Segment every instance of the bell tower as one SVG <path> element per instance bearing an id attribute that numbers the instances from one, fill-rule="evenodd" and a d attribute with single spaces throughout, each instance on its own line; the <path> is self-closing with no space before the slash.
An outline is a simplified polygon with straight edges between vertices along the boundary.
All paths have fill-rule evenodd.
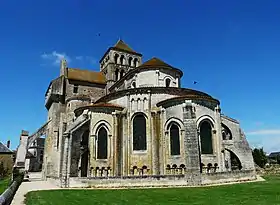
<path id="1" fill-rule="evenodd" d="M 116 82 L 122 78 L 128 71 L 137 67 L 142 64 L 142 54 L 136 52 L 127 45 L 123 40 L 119 39 L 116 44 L 108 49 L 99 62 L 100 64 L 100 71 L 103 72 L 106 77 L 107 81 L 106 92 L 108 95 L 108 91 L 111 86 Z"/>

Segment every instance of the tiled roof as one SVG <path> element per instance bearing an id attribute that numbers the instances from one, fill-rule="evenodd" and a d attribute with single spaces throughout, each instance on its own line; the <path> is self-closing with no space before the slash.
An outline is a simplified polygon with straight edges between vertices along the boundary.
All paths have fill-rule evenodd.
<path id="1" fill-rule="evenodd" d="M 145 62 L 141 65 L 138 67 L 148 67 L 157 66 L 166 67 L 173 68 L 173 67 L 159 59 L 155 57 L 153 57 L 153 58 Z"/>
<path id="2" fill-rule="evenodd" d="M 96 72 L 92 71 L 84 70 L 73 68 L 68 68 L 68 79 L 73 80 L 83 81 L 93 83 L 102 84 L 106 84 L 106 79 L 103 73 L 101 72 Z"/>
<path id="3" fill-rule="evenodd" d="M 139 66 L 138 65 L 137 69 L 148 68 L 159 68 L 170 69 L 175 70 L 180 73 L 180 76 L 184 75 L 183 74 L 183 72 L 179 69 L 172 66 L 159 59 L 160 58 L 153 57 L 153 58 L 145 62 Z"/>
<path id="4" fill-rule="evenodd" d="M 128 46 L 124 41 L 120 39 L 121 40 L 117 40 L 119 41 L 112 47 L 115 48 L 120 49 L 121 50 L 135 53 L 135 51 Z"/>
<path id="5" fill-rule="evenodd" d="M 12 152 L 7 146 L 0 142 L 0 153 L 12 153 Z"/>

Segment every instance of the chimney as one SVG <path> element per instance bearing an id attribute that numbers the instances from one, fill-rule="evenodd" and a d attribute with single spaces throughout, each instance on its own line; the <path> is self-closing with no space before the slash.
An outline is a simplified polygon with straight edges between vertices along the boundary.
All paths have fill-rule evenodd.
<path id="1" fill-rule="evenodd" d="M 7 143 L 7 147 L 10 148 L 10 140 L 8 140 Z"/>

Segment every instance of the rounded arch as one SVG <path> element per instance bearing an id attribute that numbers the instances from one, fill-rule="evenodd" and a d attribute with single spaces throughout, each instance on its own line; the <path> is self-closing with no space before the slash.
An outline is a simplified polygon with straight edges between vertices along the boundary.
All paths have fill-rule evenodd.
<path id="1" fill-rule="evenodd" d="M 138 112 L 134 114 L 132 118 L 132 132 L 133 138 L 132 136 L 133 146 L 133 150 L 136 151 L 140 151 L 147 150 L 147 117 L 144 113 L 140 112 Z"/>
<path id="2" fill-rule="evenodd" d="M 136 58 L 134 58 L 133 63 L 135 67 L 137 67 L 139 62 L 140 61 Z"/>
<path id="3" fill-rule="evenodd" d="M 209 115 L 204 115 L 200 117 L 197 119 L 197 128 L 200 128 L 200 126 L 204 121 L 208 121 L 212 127 L 213 128 L 214 128 L 215 122 L 215 120 Z"/>
<path id="4" fill-rule="evenodd" d="M 201 154 L 213 154 L 213 130 L 213 126 L 209 120 L 204 120 L 200 122 L 199 127 L 199 134 L 200 140 Z"/>
<path id="5" fill-rule="evenodd" d="M 126 56 L 122 55 L 120 57 L 120 63 L 121 65 L 125 65 L 126 61 L 125 57 Z"/>
<path id="6" fill-rule="evenodd" d="M 171 83 L 171 80 L 168 76 L 167 79 L 166 77 L 164 81 L 165 83 L 165 87 L 170 87 Z"/>
<path id="7" fill-rule="evenodd" d="M 173 117 L 171 118 L 170 118 L 165 122 L 164 127 L 165 131 L 168 131 L 170 127 L 172 124 L 173 123 L 174 123 L 178 126 L 180 130 L 184 130 L 183 127 L 184 129 L 184 125 L 182 121 L 183 120 L 181 120 L 178 118 Z"/>
<path id="8" fill-rule="evenodd" d="M 111 126 L 108 122 L 104 120 L 102 120 L 98 121 L 93 127 L 92 132 L 95 136 L 97 134 L 99 129 L 102 127 L 104 127 L 106 130 L 109 136 L 110 134 L 111 136 Z"/>
<path id="9" fill-rule="evenodd" d="M 131 116 L 131 120 L 132 122 L 134 118 L 138 115 L 143 115 L 147 121 L 148 117 L 144 112 L 136 112 Z"/>
<path id="10" fill-rule="evenodd" d="M 114 53 L 114 63 L 117 64 L 118 62 L 119 54 L 118 53 Z"/>
<path id="11" fill-rule="evenodd" d="M 222 129 L 222 134 L 223 140 L 232 140 L 233 136 L 232 138 L 232 133 L 230 129 L 227 127 L 229 126 L 227 126 L 223 123 L 221 123 Z"/>
<path id="12" fill-rule="evenodd" d="M 237 155 L 239 154 L 237 154 L 231 150 L 227 148 L 224 149 L 230 152 L 231 169 L 234 170 L 241 170 L 243 167 L 239 156 Z"/>
<path id="13" fill-rule="evenodd" d="M 97 135 L 97 153 L 96 158 L 99 159 L 107 159 L 108 157 L 108 132 L 104 125 L 101 125 L 98 130 Z"/>
<path id="14" fill-rule="evenodd" d="M 133 58 L 131 56 L 128 58 L 128 65 L 130 66 L 134 65 L 132 64 Z"/>

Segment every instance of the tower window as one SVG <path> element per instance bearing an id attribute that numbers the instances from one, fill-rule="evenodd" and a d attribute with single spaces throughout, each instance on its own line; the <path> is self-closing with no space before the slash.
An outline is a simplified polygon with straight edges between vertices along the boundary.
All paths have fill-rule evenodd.
<path id="1" fill-rule="evenodd" d="M 133 82 L 132 84 L 132 88 L 136 88 L 136 82 Z"/>
<path id="2" fill-rule="evenodd" d="M 132 62 L 133 58 L 131 57 L 129 57 L 128 62 L 129 66 L 132 66 Z"/>
<path id="3" fill-rule="evenodd" d="M 170 87 L 171 80 L 168 78 L 165 80 L 165 83 L 166 87 Z"/>
<path id="4" fill-rule="evenodd" d="M 121 70 L 120 74 L 120 78 L 122 78 L 124 75 L 124 70 Z"/>
<path id="5" fill-rule="evenodd" d="M 73 92 L 74 93 L 78 93 L 78 85 L 74 85 Z"/>
<path id="6" fill-rule="evenodd" d="M 120 64 L 122 65 L 126 64 L 125 63 L 124 55 L 121 55 L 120 60 Z"/>
<path id="7" fill-rule="evenodd" d="M 115 54 L 114 59 L 115 64 L 119 63 L 118 62 L 118 59 L 119 55 L 117 54 Z"/>
<path id="8" fill-rule="evenodd" d="M 138 59 L 136 57 L 134 60 L 134 66 L 137 67 L 138 65 Z"/>

